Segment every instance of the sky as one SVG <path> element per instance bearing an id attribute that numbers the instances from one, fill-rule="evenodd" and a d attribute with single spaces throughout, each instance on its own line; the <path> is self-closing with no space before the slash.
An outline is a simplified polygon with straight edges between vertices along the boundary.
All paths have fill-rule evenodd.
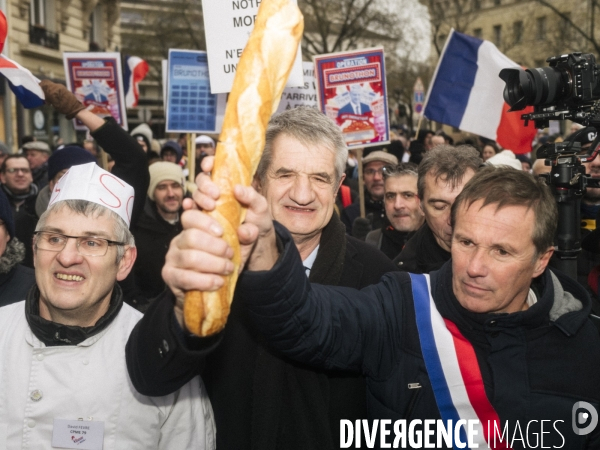
<path id="1" fill-rule="evenodd" d="M 403 55 L 405 57 L 409 51 L 412 60 L 422 62 L 428 60 L 431 49 L 431 32 L 428 12 L 427 7 L 423 5 L 417 0 L 382 0 L 389 1 L 390 6 L 398 8 L 404 24 L 404 29 L 407 40 L 410 44 L 404 49 L 399 49 L 406 52 Z"/>

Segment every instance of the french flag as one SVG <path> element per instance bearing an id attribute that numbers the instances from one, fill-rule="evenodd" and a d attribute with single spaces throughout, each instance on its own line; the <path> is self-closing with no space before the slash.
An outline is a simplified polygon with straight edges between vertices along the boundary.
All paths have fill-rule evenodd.
<path id="1" fill-rule="evenodd" d="M 504 148 L 512 150 L 516 154 L 531 152 L 531 143 L 537 131 L 531 122 L 527 128 L 521 119 L 521 115 L 533 111 L 533 106 L 517 113 L 508 113 L 509 106 L 503 99 L 504 82 L 499 78 L 499 73 L 502 69 L 519 66 L 502 53 L 493 43 L 451 30 L 445 45 L 428 91 L 424 113 L 428 119 L 441 123 L 494 140 Z"/>
<path id="2" fill-rule="evenodd" d="M 25 108 L 33 108 L 41 106 L 44 104 L 45 95 L 39 85 L 40 81 L 27 69 L 3 55 L 0 55 L 0 74 L 7 79 L 10 88 Z M 0 51 L 2 51 L 7 34 L 8 29 L 6 17 L 2 11 L 0 11 Z"/>
<path id="3" fill-rule="evenodd" d="M 145 77 L 149 70 L 149 67 L 146 61 L 136 56 L 127 56 L 124 67 L 125 72 L 124 77 L 124 84 L 126 107 L 131 108 L 136 107 L 138 103 L 139 95 L 138 85 Z"/>

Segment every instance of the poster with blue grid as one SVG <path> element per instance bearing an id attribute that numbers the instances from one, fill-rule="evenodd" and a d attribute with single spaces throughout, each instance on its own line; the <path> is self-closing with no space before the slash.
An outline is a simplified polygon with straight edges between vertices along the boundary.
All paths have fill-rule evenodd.
<path id="1" fill-rule="evenodd" d="M 206 52 L 201 51 L 181 50 L 170 49 L 169 53 L 167 79 L 166 119 L 167 123 L 166 132 L 207 133 L 219 133 L 221 129 L 225 107 L 226 99 L 226 94 L 211 94 L 207 57 Z"/>

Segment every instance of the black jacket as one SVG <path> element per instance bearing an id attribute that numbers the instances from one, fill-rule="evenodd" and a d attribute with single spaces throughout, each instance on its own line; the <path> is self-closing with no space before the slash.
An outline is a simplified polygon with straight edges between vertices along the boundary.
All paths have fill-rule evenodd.
<path id="1" fill-rule="evenodd" d="M 6 273 L 0 274 L 0 307 L 20 301 L 25 299 L 28 291 L 35 283 L 35 274 L 33 269 L 18 264 Z"/>
<path id="2" fill-rule="evenodd" d="M 396 231 L 386 218 L 384 225 L 380 228 L 372 231 L 368 233 L 364 241 L 375 246 L 391 260 L 393 261 L 400 253 L 403 249 L 406 243 L 417 231 L 407 232 Z"/>
<path id="3" fill-rule="evenodd" d="M 146 299 L 150 299 L 159 295 L 165 288 L 165 284 L 162 278 L 161 273 L 170 242 L 182 229 L 180 221 L 171 224 L 163 219 L 158 212 L 155 202 L 146 197 L 146 204 L 142 213 L 132 230 L 135 240 L 138 254 L 133 269 L 129 277 L 133 277 L 137 290 L 137 295 L 141 295 Z M 125 292 L 126 297 L 129 292 Z"/>
<path id="4" fill-rule="evenodd" d="M 365 189 L 365 215 L 372 214 L 373 220 L 371 225 L 373 230 L 382 227 L 386 219 L 383 201 L 373 200 Z M 352 235 L 352 227 L 355 219 L 360 216 L 360 200 L 358 197 L 355 202 L 343 209 L 340 216 L 342 221 L 346 227 L 346 232 L 350 235 Z"/>
<path id="5" fill-rule="evenodd" d="M 417 274 L 428 273 L 432 271 L 440 269 L 450 258 L 450 253 L 440 247 L 426 221 L 406 243 L 403 249 L 400 253 L 393 261 L 400 270 Z"/>
<path id="6" fill-rule="evenodd" d="M 270 352 L 258 334 L 247 327 L 248 319 L 242 304 L 235 299 L 228 322 L 220 337 L 184 341 L 185 337 L 175 325 L 172 313 L 172 299 L 165 296 L 153 304 L 132 333 L 126 349 L 129 374 L 134 385 L 140 392 L 149 395 L 162 395 L 175 390 L 198 373 L 204 363 L 203 358 L 220 338 L 220 344 L 206 360 L 206 369 L 201 373 L 214 408 L 217 430 L 217 446 L 219 450 L 268 449 L 315 450 L 339 448 L 340 418 L 352 420 L 366 417 L 365 390 L 364 380 L 360 376 L 311 369 Z M 377 282 L 383 274 L 394 269 L 393 264 L 374 248 L 345 235 L 343 226 L 335 214 L 323 231 L 317 257 L 311 269 L 311 279 L 334 285 L 360 288 Z M 192 345 L 197 351 L 189 350 Z"/>
<path id="7" fill-rule="evenodd" d="M 2 188 L 6 194 L 12 209 L 15 226 L 15 235 L 19 241 L 25 245 L 25 257 L 22 262 L 23 265 L 33 269 L 33 249 L 32 244 L 33 234 L 38 221 L 38 217 L 35 210 L 36 197 L 38 193 L 37 185 L 31 184 L 29 193 L 25 195 L 14 195 L 5 184 Z"/>
<path id="8" fill-rule="evenodd" d="M 410 276 L 406 273 L 389 273 L 381 282 L 360 291 L 312 284 L 307 281 L 295 247 L 286 231 L 278 229 L 285 247 L 274 269 L 264 272 L 244 272 L 238 281 L 237 296 L 245 305 L 254 328 L 259 330 L 274 349 L 299 361 L 331 370 L 360 370 L 367 378 L 369 419 L 441 419 L 422 355 L 415 315 Z M 570 278 L 546 270 L 531 286 L 537 293 L 538 302 L 526 310 L 510 314 L 477 314 L 463 309 L 452 292 L 452 266 L 448 263 L 431 274 L 432 297 L 441 315 L 455 324 L 474 349 L 487 395 L 503 425 L 508 424 L 512 437 L 517 421 L 532 440 L 540 430 L 541 420 L 553 421 L 544 439 L 544 446 L 571 449 L 600 449 L 600 426 L 587 436 L 578 436 L 572 431 L 571 414 L 576 401 L 590 402 L 597 411 L 600 400 L 600 335 L 589 319 L 590 299 L 584 289 Z M 522 442 L 515 441 L 512 448 L 521 448 Z M 420 388 L 410 390 L 412 383 L 420 384 Z M 526 432 L 525 427 L 532 420 L 536 421 Z"/>

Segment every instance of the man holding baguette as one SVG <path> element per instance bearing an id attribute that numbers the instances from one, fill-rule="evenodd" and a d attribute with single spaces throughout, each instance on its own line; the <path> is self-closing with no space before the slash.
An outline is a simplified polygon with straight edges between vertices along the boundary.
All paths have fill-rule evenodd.
<path id="1" fill-rule="evenodd" d="M 201 365 L 207 368 L 201 372 L 214 408 L 217 427 L 217 445 L 219 449 L 279 449 L 318 450 L 339 448 L 339 423 L 341 419 L 354 420 L 366 417 L 366 396 L 364 380 L 360 375 L 336 371 L 316 370 L 309 366 L 296 363 L 269 350 L 260 336 L 250 325 L 243 304 L 234 299 L 230 316 L 223 332 L 208 338 L 191 338 L 173 318 L 181 316 L 181 302 L 173 310 L 173 298 L 165 296 L 152 305 L 130 339 L 127 350 L 128 365 L 133 383 L 140 392 L 149 395 L 164 395 L 199 373 Z M 329 118 L 313 108 L 299 108 L 284 112 L 272 118 L 267 129 L 265 150 L 257 170 L 256 187 L 265 196 L 271 216 L 290 230 L 294 244 L 301 256 L 305 272 L 311 281 L 328 285 L 361 288 L 374 283 L 386 272 L 395 270 L 395 266 L 376 249 L 345 234 L 345 228 L 334 211 L 335 198 L 344 176 L 347 150 L 339 128 Z M 196 210 L 182 214 L 182 224 L 188 228 Z M 177 290 L 173 293 L 179 298 L 182 292 Z M 204 171 L 212 170 L 204 163 Z"/>
<path id="2" fill-rule="evenodd" d="M 236 301 L 242 305 L 252 325 L 272 348 L 298 361 L 328 370 L 360 370 L 367 379 L 369 418 L 367 425 L 371 431 L 377 418 L 383 428 L 375 448 L 389 448 L 392 440 L 405 448 L 495 448 L 546 448 L 593 449 L 600 447 L 599 413 L 600 393 L 600 336 L 588 317 L 592 304 L 585 290 L 573 280 L 546 267 L 551 256 L 558 209 L 547 186 L 529 174 L 508 168 L 486 167 L 473 176 L 456 199 L 452 209 L 452 259 L 430 275 L 388 273 L 378 284 L 359 290 L 310 284 L 288 231 L 264 214 L 265 200 L 250 188 L 235 188 L 238 200 L 249 207 L 246 223 L 238 228 L 245 268 L 236 288 Z M 190 211 L 183 233 L 173 241 L 163 275 L 176 296 L 189 289 L 213 290 L 228 270 L 230 252 L 212 218 L 201 211 Z M 194 198 L 200 208 L 211 211 L 220 193 L 209 179 L 199 179 L 200 188 Z M 363 434 L 357 423 L 339 422 L 346 429 L 339 445 Z"/>

